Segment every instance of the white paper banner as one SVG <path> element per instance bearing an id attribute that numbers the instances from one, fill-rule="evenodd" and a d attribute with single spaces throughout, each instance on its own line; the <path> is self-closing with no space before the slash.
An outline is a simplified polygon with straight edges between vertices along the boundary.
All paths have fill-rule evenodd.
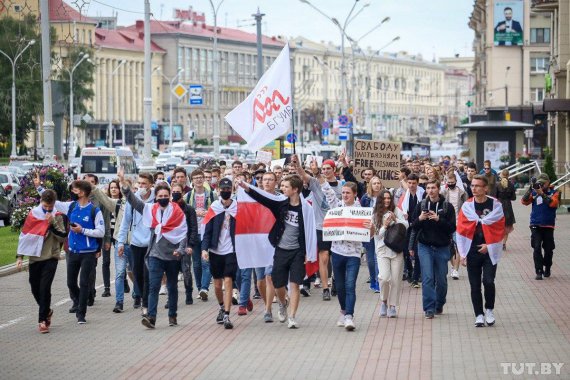
<path id="1" fill-rule="evenodd" d="M 323 223 L 323 241 L 351 241 L 370 242 L 370 232 L 369 228 L 364 227 L 365 222 L 372 219 L 373 208 L 366 207 L 343 207 L 333 209 L 328 211 Z"/>

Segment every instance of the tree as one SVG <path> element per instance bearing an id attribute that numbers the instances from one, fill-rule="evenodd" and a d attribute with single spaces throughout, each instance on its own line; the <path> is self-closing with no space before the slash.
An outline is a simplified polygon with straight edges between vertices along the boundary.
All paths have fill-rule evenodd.
<path id="1" fill-rule="evenodd" d="M 551 148 L 550 150 L 548 147 L 544 149 L 545 157 L 544 171 L 549 177 L 551 183 L 557 180 L 557 176 L 555 171 Z"/>
<path id="2" fill-rule="evenodd" d="M 18 55 L 32 39 L 36 40 L 35 44 L 29 47 L 16 62 L 16 138 L 18 144 L 26 140 L 28 132 L 36 125 L 35 119 L 38 114 L 42 113 L 43 103 L 41 72 L 41 44 L 35 17 L 29 15 L 17 20 L 11 17 L 0 17 L 0 49 L 12 59 Z M 12 118 L 11 94 L 12 80 L 12 67 L 7 58 L 0 54 L 0 142 L 5 143 L 11 138 Z"/>

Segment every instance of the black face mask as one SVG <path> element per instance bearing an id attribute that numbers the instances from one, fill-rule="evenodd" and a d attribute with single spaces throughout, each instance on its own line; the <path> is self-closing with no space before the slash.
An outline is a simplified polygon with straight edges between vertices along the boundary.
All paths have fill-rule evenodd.
<path id="1" fill-rule="evenodd" d="M 71 191 L 70 196 L 71 201 L 76 201 L 80 198 L 79 197 L 76 193 L 72 192 Z"/>
<path id="2" fill-rule="evenodd" d="M 456 184 L 448 184 L 448 188 L 452 190 L 456 188 Z"/>
<path id="3" fill-rule="evenodd" d="M 223 200 L 227 200 L 231 198 L 232 192 L 230 191 L 220 191 L 220 195 Z"/>
<path id="4" fill-rule="evenodd" d="M 168 205 L 170 201 L 168 198 L 159 198 L 161 199 L 157 199 L 157 203 L 162 207 L 164 207 L 168 206 Z"/>
<path id="5" fill-rule="evenodd" d="M 178 202 L 182 197 L 182 194 L 180 193 L 172 193 L 172 199 L 174 202 Z"/>

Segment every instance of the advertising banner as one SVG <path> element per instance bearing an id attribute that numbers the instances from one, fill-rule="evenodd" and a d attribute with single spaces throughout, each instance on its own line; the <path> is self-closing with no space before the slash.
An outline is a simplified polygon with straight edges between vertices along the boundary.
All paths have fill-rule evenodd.
<path id="1" fill-rule="evenodd" d="M 524 14 L 524 4 L 523 0 L 506 0 L 504 1 L 495 1 L 494 8 L 494 42 L 495 46 L 523 46 Z"/>

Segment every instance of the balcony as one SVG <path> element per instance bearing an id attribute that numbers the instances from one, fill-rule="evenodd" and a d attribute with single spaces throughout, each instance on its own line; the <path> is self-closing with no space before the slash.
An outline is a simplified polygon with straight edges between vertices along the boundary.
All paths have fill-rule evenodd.
<path id="1" fill-rule="evenodd" d="M 532 0 L 531 7 L 532 11 L 539 12 L 551 12 L 559 8 L 559 1 L 557 0 Z"/>

